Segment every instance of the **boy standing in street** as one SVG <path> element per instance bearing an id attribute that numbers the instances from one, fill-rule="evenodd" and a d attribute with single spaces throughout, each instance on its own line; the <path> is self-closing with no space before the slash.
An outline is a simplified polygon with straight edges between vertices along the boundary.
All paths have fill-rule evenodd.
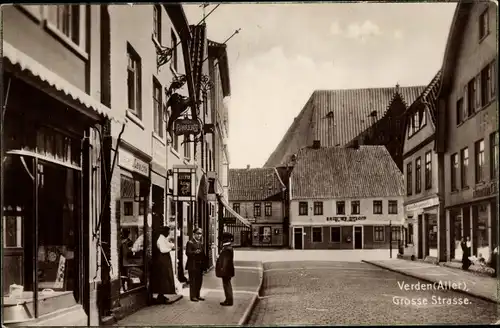
<path id="1" fill-rule="evenodd" d="M 220 303 L 223 306 L 233 306 L 233 292 L 231 282 L 232 276 L 233 278 L 235 274 L 234 263 L 234 254 L 233 249 L 231 244 L 233 240 L 233 235 L 229 233 L 224 232 L 222 236 L 222 243 L 223 241 L 222 249 L 216 263 L 216 276 L 222 279 L 223 287 L 225 295 L 225 301 Z"/>

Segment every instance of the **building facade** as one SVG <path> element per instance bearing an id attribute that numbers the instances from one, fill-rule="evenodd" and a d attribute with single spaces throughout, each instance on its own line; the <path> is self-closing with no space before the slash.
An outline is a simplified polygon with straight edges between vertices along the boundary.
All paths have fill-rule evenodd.
<path id="1" fill-rule="evenodd" d="M 100 227 L 105 182 L 102 153 L 105 140 L 110 138 L 106 128 L 112 119 L 121 124 L 123 119 L 113 113 L 106 102 L 106 93 L 109 83 L 102 68 L 101 55 L 101 30 L 102 12 L 99 5 L 11 5 L 2 7 L 3 39 L 2 82 L 2 140 L 2 179 L 3 185 L 1 206 L 4 234 L 2 249 L 3 262 L 3 296 L 2 318 L 5 325 L 99 325 L 99 317 L 96 299 L 96 290 L 101 283 L 99 254 L 102 231 Z M 18 288 L 19 294 L 9 294 L 12 287 Z"/>
<path id="2" fill-rule="evenodd" d="M 404 215 L 403 210 L 403 177 L 390 155 L 384 146 L 362 146 L 355 148 L 321 148 L 316 142 L 317 148 L 305 148 L 298 152 L 290 179 L 290 246 L 294 249 L 353 249 L 396 248 L 400 240 Z"/>
<path id="3" fill-rule="evenodd" d="M 443 65 L 443 83 L 439 96 L 440 103 L 437 136 L 437 152 L 443 156 L 444 168 L 440 177 L 444 186 L 444 199 L 446 210 L 446 255 L 447 260 L 461 259 L 460 245 L 460 239 L 470 237 L 472 244 L 472 254 L 489 262 L 492 250 L 498 246 L 498 95 L 497 79 L 498 65 L 497 38 L 497 15 L 495 5 L 490 3 L 461 1 L 457 5 L 446 47 Z"/>
<path id="4" fill-rule="evenodd" d="M 405 124 L 402 130 L 404 143 L 403 150 L 404 182 L 406 191 L 404 199 L 405 213 L 405 244 L 407 251 L 418 258 L 424 258 L 431 256 L 443 260 L 444 251 L 439 258 L 438 254 L 438 221 L 444 222 L 443 200 L 440 193 L 438 176 L 440 168 L 438 164 L 438 155 L 435 151 L 435 136 L 437 97 L 441 83 L 441 72 L 439 71 L 424 91 L 408 109 L 405 113 Z"/>
<path id="5" fill-rule="evenodd" d="M 285 204 L 285 185 L 282 181 L 278 172 L 275 168 L 248 168 L 246 169 L 230 169 L 229 176 L 229 198 L 232 209 L 250 222 L 252 226 L 251 231 L 242 231 L 238 237 L 240 246 L 246 247 L 250 246 L 259 247 L 281 247 L 285 246 L 284 242 L 286 241 L 284 237 L 288 232 L 284 230 Z"/>

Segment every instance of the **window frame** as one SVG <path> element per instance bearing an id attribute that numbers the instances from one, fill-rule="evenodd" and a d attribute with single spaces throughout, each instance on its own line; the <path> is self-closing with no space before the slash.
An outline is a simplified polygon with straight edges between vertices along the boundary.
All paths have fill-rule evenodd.
<path id="1" fill-rule="evenodd" d="M 372 212 L 377 215 L 382 215 L 383 213 L 383 201 L 381 200 L 373 200 L 372 207 L 373 211 Z M 377 208 L 380 207 L 380 212 L 376 211 L 376 207 Z"/>
<path id="2" fill-rule="evenodd" d="M 421 156 L 420 156 L 415 159 L 415 194 L 419 194 L 422 190 L 421 168 Z"/>
<path id="3" fill-rule="evenodd" d="M 401 227 L 399 226 L 391 226 L 391 232 L 390 230 L 391 236 L 391 241 L 394 242 L 400 240 L 402 236 L 401 231 Z M 396 239 L 395 237 L 394 235 L 396 235 Z"/>
<path id="4" fill-rule="evenodd" d="M 457 186 L 458 178 L 458 174 L 459 162 L 458 153 L 455 153 L 450 156 L 450 186 L 451 192 L 459 191 L 458 190 L 458 184 Z"/>
<path id="5" fill-rule="evenodd" d="M 323 215 L 323 202 L 321 201 L 314 201 L 313 206 L 313 214 L 316 215 Z"/>
<path id="6" fill-rule="evenodd" d="M 174 31 L 175 30 L 171 29 L 171 39 L 172 57 L 171 61 L 172 65 L 171 64 L 172 68 L 176 71 L 178 70 L 178 43 L 177 36 Z"/>
<path id="7" fill-rule="evenodd" d="M 489 21 L 489 8 L 487 8 L 479 15 L 478 22 L 479 27 L 478 31 L 479 43 L 480 43 L 488 36 L 490 32 Z"/>
<path id="8" fill-rule="evenodd" d="M 184 159 L 189 161 L 191 158 L 191 135 L 184 135 L 183 146 L 183 151 Z"/>
<path id="9" fill-rule="evenodd" d="M 424 174 L 424 184 L 425 190 L 428 190 L 432 188 L 432 151 L 429 151 L 425 153 Z"/>
<path id="10" fill-rule="evenodd" d="M 489 139 L 490 137 L 490 180 L 494 180 L 498 178 L 499 172 L 498 174 L 499 164 L 499 144 L 498 146 L 499 139 L 499 135 L 498 131 L 494 131 L 496 132 L 491 133 Z"/>
<path id="11" fill-rule="evenodd" d="M 261 217 L 261 203 L 259 202 L 254 202 L 253 211 L 254 217 Z"/>
<path id="12" fill-rule="evenodd" d="M 161 5 L 157 4 L 153 4 L 153 37 L 157 43 L 161 45 L 162 37 L 162 9 Z"/>
<path id="13" fill-rule="evenodd" d="M 460 165 L 459 163 L 460 169 L 460 177 L 461 189 L 465 189 L 469 187 L 468 179 L 469 163 L 469 154 L 468 147 L 466 147 L 460 150 Z"/>
<path id="14" fill-rule="evenodd" d="M 299 212 L 299 216 L 307 216 L 308 214 L 308 203 L 303 201 L 302 201 L 298 203 Z"/>
<path id="15" fill-rule="evenodd" d="M 406 166 L 406 186 L 407 196 L 411 196 L 413 192 L 413 161 L 410 161 Z"/>
<path id="16" fill-rule="evenodd" d="M 461 97 L 457 100 L 456 105 L 456 122 L 457 126 L 464 122 L 465 118 L 464 111 L 464 99 L 465 98 Z"/>
<path id="17" fill-rule="evenodd" d="M 385 226 L 381 225 L 374 225 L 373 228 L 373 237 L 374 242 L 380 243 L 384 243 L 385 241 Z M 380 232 L 382 233 L 382 239 L 378 239 L 377 237 Z M 378 229 L 379 227 L 381 230 L 382 231 L 377 231 Z"/>
<path id="18" fill-rule="evenodd" d="M 359 215 L 361 211 L 360 210 L 360 200 L 352 200 L 351 203 L 351 214 L 355 215 Z M 353 207 L 356 203 L 357 205 L 357 211 L 354 211 L 354 207 Z"/>
<path id="19" fill-rule="evenodd" d="M 340 226 L 331 226 L 330 229 L 330 242 L 333 243 L 341 243 L 342 239 L 342 227 Z M 338 229 L 339 233 L 339 237 L 338 241 L 333 240 L 333 233 L 334 229 Z"/>
<path id="20" fill-rule="evenodd" d="M 272 216 L 272 202 L 265 202 L 264 206 L 265 212 L 265 216 L 268 217 Z"/>
<path id="21" fill-rule="evenodd" d="M 475 180 L 476 184 L 479 184 L 484 182 L 485 181 L 484 162 L 484 155 L 485 157 L 484 150 L 485 152 L 484 145 L 484 139 L 481 139 L 475 142 L 475 157 Z"/>
<path id="22" fill-rule="evenodd" d="M 240 203 L 233 203 L 232 207 L 234 211 L 238 214 L 240 214 Z"/>
<path id="23" fill-rule="evenodd" d="M 127 43 L 127 106 L 128 106 L 127 111 L 133 115 L 140 120 L 142 120 L 142 62 L 141 58 L 135 50 L 130 43 Z M 129 73 L 133 73 L 134 90 L 133 107 L 131 109 L 130 88 Z M 130 66 L 131 63 L 135 63 L 135 67 Z"/>
<path id="24" fill-rule="evenodd" d="M 398 201 L 396 200 L 388 200 L 388 214 L 398 214 Z"/>
<path id="25" fill-rule="evenodd" d="M 164 136 L 164 121 L 163 123 L 164 109 L 162 95 L 162 86 L 156 77 L 153 76 L 153 131 L 159 138 L 163 140 Z M 158 100 L 157 97 L 157 91 L 158 93 Z"/>
<path id="26" fill-rule="evenodd" d="M 323 241 L 323 228 L 321 227 L 316 226 L 312 226 L 311 229 L 311 242 L 314 243 L 322 243 Z M 316 241 L 314 240 L 315 234 L 315 229 L 319 229 L 320 233 L 321 239 L 320 241 Z"/>
<path id="27" fill-rule="evenodd" d="M 343 201 L 336 201 L 336 214 L 339 215 L 346 215 L 346 208 L 345 203 L 347 202 Z M 343 210 L 341 211 L 339 211 L 339 206 L 342 206 Z"/>

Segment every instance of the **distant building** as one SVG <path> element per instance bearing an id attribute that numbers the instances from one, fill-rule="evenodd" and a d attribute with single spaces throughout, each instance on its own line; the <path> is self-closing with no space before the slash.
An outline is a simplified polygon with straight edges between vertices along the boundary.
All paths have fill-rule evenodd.
<path id="1" fill-rule="evenodd" d="M 284 246 L 284 233 L 284 224 L 285 210 L 284 206 L 285 200 L 285 185 L 282 181 L 278 172 L 275 168 L 249 168 L 245 169 L 230 169 L 229 176 L 229 197 L 231 208 L 252 223 L 252 230 L 246 234 L 244 232 L 241 237 L 239 245 L 244 246 Z"/>
<path id="2" fill-rule="evenodd" d="M 304 107 L 298 115 L 264 166 L 269 167 L 276 167 L 288 163 L 292 155 L 298 152 L 300 148 L 311 146 L 314 140 L 319 140 L 323 147 L 343 147 L 355 144 L 385 145 L 401 171 L 402 159 L 401 155 L 402 143 L 400 136 L 402 122 L 401 118 L 408 105 L 412 103 L 424 90 L 426 86 L 396 87 L 388 88 L 355 89 L 337 90 L 315 90 Z"/>
<path id="3" fill-rule="evenodd" d="M 437 96 L 439 91 L 441 79 L 441 71 L 439 71 L 416 101 L 406 111 L 402 138 L 404 142 L 403 150 L 404 176 L 406 191 L 404 200 L 405 212 L 404 236 L 407 255 L 414 255 L 418 258 L 423 258 L 427 256 L 438 257 L 437 249 L 438 243 L 437 222 L 438 216 L 443 216 L 441 192 L 438 179 L 439 170 L 437 153 L 435 151 L 435 134 L 437 114 Z"/>
<path id="4" fill-rule="evenodd" d="M 362 146 L 358 148 L 319 148 L 319 141 L 314 147 L 301 149 L 297 154 L 294 168 L 290 178 L 290 246 L 295 249 L 364 249 L 389 248 L 391 238 L 395 249 L 401 237 L 401 228 L 403 221 L 403 202 L 404 188 L 402 175 L 384 146 Z"/>

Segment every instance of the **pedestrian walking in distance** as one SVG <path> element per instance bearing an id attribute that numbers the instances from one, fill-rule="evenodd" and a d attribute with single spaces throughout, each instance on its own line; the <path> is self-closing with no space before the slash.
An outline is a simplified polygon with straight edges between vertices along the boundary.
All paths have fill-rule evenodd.
<path id="1" fill-rule="evenodd" d="M 188 271 L 189 276 L 190 296 L 190 300 L 194 302 L 202 301 L 206 300 L 204 298 L 200 297 L 200 293 L 202 284 L 203 276 L 203 271 L 205 267 L 205 260 L 206 258 L 201 240 L 202 240 L 202 230 L 199 228 L 195 228 L 193 231 L 193 238 L 187 242 L 186 249 L 187 260 L 186 267 Z"/>
<path id="2" fill-rule="evenodd" d="M 225 232 L 222 237 L 222 243 L 223 241 L 222 249 L 217 260 L 216 265 L 216 276 L 223 279 L 222 280 L 225 297 L 225 301 L 220 303 L 223 306 L 233 306 L 233 292 L 232 288 L 231 281 L 235 274 L 234 261 L 234 254 L 232 246 L 233 239 L 233 235 L 229 233 Z"/>
<path id="3" fill-rule="evenodd" d="M 171 251 L 175 250 L 175 245 L 167 240 L 170 232 L 170 227 L 160 227 L 154 234 L 153 244 L 156 249 L 154 250 L 153 265 L 153 269 L 151 283 L 151 290 L 154 295 L 159 294 L 154 303 L 167 304 L 168 298 L 164 295 L 171 294 L 176 294 L 175 288 L 173 267 L 172 266 L 172 259 L 170 253 Z"/>

